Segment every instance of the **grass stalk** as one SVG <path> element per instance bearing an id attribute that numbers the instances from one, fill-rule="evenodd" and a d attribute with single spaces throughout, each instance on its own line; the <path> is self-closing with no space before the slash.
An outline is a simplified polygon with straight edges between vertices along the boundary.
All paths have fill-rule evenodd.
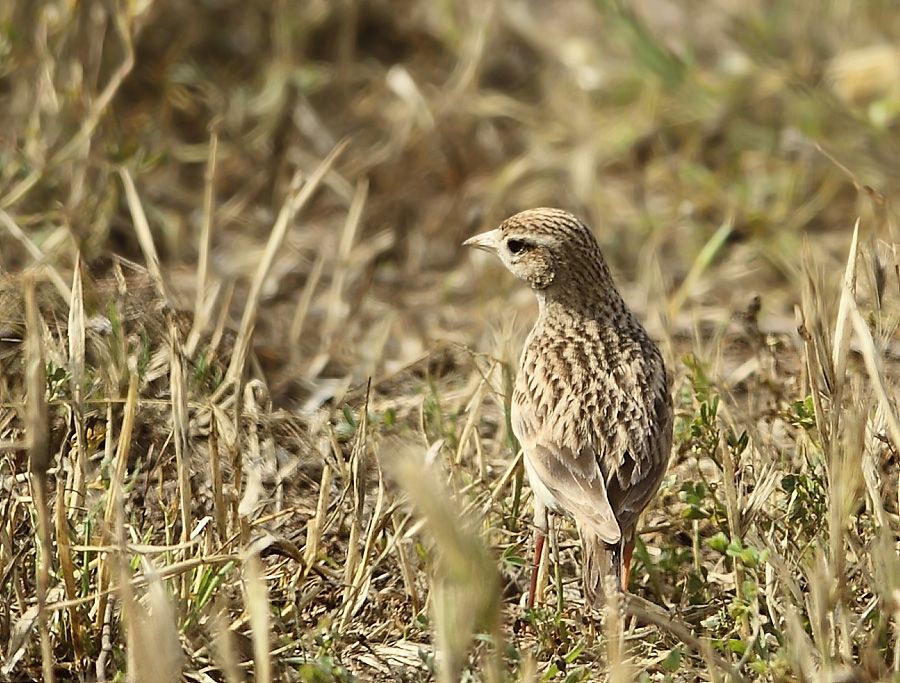
<path id="1" fill-rule="evenodd" d="M 37 516 L 37 540 L 36 547 L 40 549 L 35 569 L 36 579 L 36 595 L 42 659 L 42 675 L 45 683 L 52 683 L 55 679 L 54 663 L 51 638 L 46 607 L 46 601 L 50 580 L 52 549 L 50 514 L 48 502 L 48 481 L 47 474 L 50 464 L 48 411 L 45 393 L 47 384 L 43 348 L 43 328 L 35 294 L 35 281 L 30 278 L 25 281 L 26 343 L 26 407 L 25 424 L 28 437 L 29 465 L 32 492 Z"/>

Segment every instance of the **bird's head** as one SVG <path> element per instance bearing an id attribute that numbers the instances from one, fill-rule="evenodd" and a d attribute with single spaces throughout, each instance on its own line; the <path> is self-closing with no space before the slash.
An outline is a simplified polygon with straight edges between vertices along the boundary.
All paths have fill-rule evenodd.
<path id="1" fill-rule="evenodd" d="M 570 285 L 603 285 L 602 281 L 589 282 L 595 276 L 608 276 L 599 247 L 589 228 L 575 216 L 563 210 L 547 208 L 539 208 L 520 212 L 507 219 L 496 229 L 476 235 L 462 243 L 496 254 L 511 273 L 538 291 Z M 585 279 L 585 283 L 572 283 L 573 278 Z"/>

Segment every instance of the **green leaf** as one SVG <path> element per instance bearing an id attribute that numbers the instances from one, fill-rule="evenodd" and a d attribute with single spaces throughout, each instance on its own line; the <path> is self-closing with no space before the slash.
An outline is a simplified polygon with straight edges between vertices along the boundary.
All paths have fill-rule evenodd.
<path id="1" fill-rule="evenodd" d="M 729 546 L 729 539 L 723 532 L 719 532 L 707 540 L 707 545 L 712 549 L 720 553 L 725 554 Z"/>
<path id="2" fill-rule="evenodd" d="M 346 421 L 351 427 L 356 428 L 356 421 L 354 416 L 352 410 L 349 405 L 345 404 L 342 408 L 343 415 Z"/>
<path id="3" fill-rule="evenodd" d="M 677 646 L 671 650 L 663 661 L 662 666 L 664 670 L 670 673 L 673 673 L 678 670 L 682 661 L 683 654 L 680 646 Z"/>
<path id="4" fill-rule="evenodd" d="M 727 646 L 730 652 L 742 655 L 745 653 L 747 647 L 746 643 L 742 640 L 738 639 L 729 639 L 727 642 Z"/>

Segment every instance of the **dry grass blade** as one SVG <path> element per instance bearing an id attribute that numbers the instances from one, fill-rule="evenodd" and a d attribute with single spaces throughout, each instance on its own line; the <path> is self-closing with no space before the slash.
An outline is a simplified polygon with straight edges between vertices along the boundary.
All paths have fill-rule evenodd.
<path id="1" fill-rule="evenodd" d="M 60 572 L 63 577 L 67 600 L 71 601 L 77 598 L 78 587 L 76 581 L 76 571 L 70 544 L 68 519 L 63 480 L 59 480 L 57 484 L 55 527 Z M 68 613 L 70 624 L 70 635 L 74 653 L 77 659 L 81 660 L 85 656 L 84 645 L 84 632 L 81 615 L 78 608 L 74 606 L 69 609 Z"/>
<path id="2" fill-rule="evenodd" d="M 790 606 L 787 613 L 788 632 L 790 636 L 788 654 L 792 657 L 795 671 L 799 673 L 804 681 L 819 681 L 819 672 L 816 663 L 816 650 L 808 635 L 805 631 L 795 608 Z"/>
<path id="3" fill-rule="evenodd" d="M 293 356 L 291 360 L 295 363 L 299 361 L 300 348 L 299 343 L 313 296 L 322 274 L 325 262 L 325 253 L 323 249 L 317 256 L 297 303 L 291 324 L 289 336 Z"/>
<path id="4" fill-rule="evenodd" d="M 131 449 L 138 399 L 138 375 L 135 367 L 132 367 L 129 379 L 128 393 L 126 398 L 121 426 L 112 469 L 103 520 L 103 539 L 111 539 L 115 519 L 117 502 L 122 495 L 120 488 L 125 480 L 129 454 Z M 98 566 L 96 599 L 97 599 L 96 619 L 98 623 L 105 618 L 106 613 L 108 588 L 110 577 L 109 559 L 101 555 Z M 108 412 L 108 429 L 107 434 L 111 435 L 112 410 L 110 405 Z M 112 438 L 107 438 L 108 448 L 111 448 Z"/>
<path id="5" fill-rule="evenodd" d="M 460 680 L 463 663 L 476 628 L 482 625 L 493 638 L 493 653 L 486 672 L 488 679 L 498 682 L 502 679 L 500 654 L 503 650 L 503 639 L 499 628 L 500 610 L 498 577 L 495 561 L 477 534 L 463 522 L 454 504 L 432 468 L 422 462 L 421 455 L 412 446 L 399 448 L 390 468 L 418 511 L 424 518 L 434 544 L 436 563 L 431 599 L 439 654 L 440 680 L 444 683 Z"/>
<path id="6" fill-rule="evenodd" d="M 203 567 L 211 567 L 233 562 L 238 559 L 236 555 L 229 554 L 197 555 L 187 560 L 166 565 L 156 570 L 161 579 L 167 579 L 177 577 Z M 48 604 L 48 609 L 52 611 L 67 610 L 74 606 L 78 606 L 97 601 L 118 590 L 118 586 L 109 586 L 101 592 L 96 593 L 74 600 L 61 600 Z M 148 578 L 141 573 L 137 575 L 130 580 L 131 587 L 136 589 L 148 586 Z M 114 554 L 116 549 L 106 545 L 104 554 Z"/>
<path id="7" fill-rule="evenodd" d="M 209 257 L 213 230 L 215 177 L 218 147 L 218 134 L 214 128 L 210 137 L 208 159 L 204 179 L 203 220 L 199 244 L 199 251 L 196 275 L 194 314 L 192 327 L 185 346 L 185 354 L 189 357 L 193 357 L 201 336 L 208 326 L 209 308 L 205 305 L 207 294 L 207 281 L 209 277 Z"/>
<path id="8" fill-rule="evenodd" d="M 888 429 L 888 434 L 897 452 L 900 452 L 900 426 L 891 401 L 888 394 L 880 361 L 872 336 L 867 325 L 852 299 L 849 314 L 865 364 L 868 374 Z"/>
<path id="9" fill-rule="evenodd" d="M 415 578 L 415 569 L 406 552 L 402 538 L 402 524 L 398 520 L 399 513 L 395 511 L 391 516 L 393 532 L 396 540 L 395 549 L 404 583 L 405 588 L 410 599 L 411 606 L 413 614 L 418 614 L 421 609 L 421 604 L 418 590 Z"/>
<path id="10" fill-rule="evenodd" d="M 36 594 L 41 645 L 43 678 L 46 683 L 50 683 L 55 680 L 52 647 L 45 602 L 49 586 L 52 551 L 50 513 L 48 503 L 48 488 L 47 473 L 50 463 L 50 450 L 48 414 L 45 391 L 47 385 L 43 347 L 43 327 L 35 295 L 35 281 L 29 277 L 25 283 L 26 335 L 25 345 L 26 375 L 26 405 L 25 426 L 28 437 L 29 463 L 32 480 L 32 494 L 34 498 L 38 525 L 37 529 L 39 553 L 36 568 Z"/>
<path id="11" fill-rule="evenodd" d="M 132 438 L 138 401 L 138 384 L 139 380 L 136 368 L 132 368 L 129 380 L 128 392 L 125 401 L 121 429 L 119 434 L 111 476 L 110 490 L 107 499 L 104 516 L 105 529 L 112 530 L 115 512 L 116 496 L 120 495 L 117 489 L 124 484 L 128 463 L 128 459 L 132 444 Z"/>
<path id="12" fill-rule="evenodd" d="M 458 465 L 462 464 L 462 457 L 466 446 L 470 440 L 474 442 L 477 457 L 478 473 L 481 478 L 486 477 L 486 465 L 484 455 L 477 435 L 476 424 L 487 385 L 487 375 L 479 383 L 477 388 L 466 408 L 467 418 L 457 448 L 454 461 Z"/>
<path id="13" fill-rule="evenodd" d="M 104 114 L 112 102 L 115 95 L 134 67 L 134 51 L 128 19 L 126 13 L 114 13 L 114 22 L 121 40 L 124 53 L 121 63 L 111 74 L 104 88 L 93 101 L 77 132 L 68 141 L 52 158 L 50 164 L 60 164 L 66 162 L 72 155 L 81 151 L 82 146 L 87 144 Z M 139 16 L 132 16 L 131 20 L 137 23 Z"/>
<path id="14" fill-rule="evenodd" d="M 304 549 L 304 566 L 312 567 L 317 559 L 318 547 L 324 531 L 328 510 L 331 489 L 332 475 L 332 468 L 326 463 L 323 467 L 318 493 L 318 499 L 315 516 L 307 522 L 307 530 L 306 545 Z"/>
<path id="15" fill-rule="evenodd" d="M 263 286 L 270 271 L 276 255 L 280 249 L 287 231 L 300 209 L 309 201 L 327 173 L 349 144 L 348 140 L 337 145 L 319 165 L 306 181 L 300 189 L 293 189 L 285 201 L 269 236 L 264 253 L 254 276 L 235 342 L 235 350 L 231 358 L 226 377 L 229 382 L 235 382 L 243 372 L 255 324 Z"/>
<path id="16" fill-rule="evenodd" d="M 622 606 L 614 586 L 610 580 L 605 588 L 614 598 L 607 601 L 604 610 L 604 616 L 603 625 L 606 638 L 607 654 L 607 662 L 609 670 L 609 683 L 628 683 L 634 680 L 634 673 L 625 651 L 624 626 L 621 610 Z"/>
<path id="17" fill-rule="evenodd" d="M 171 306 L 171 299 L 161 271 L 159 257 L 148 221 L 133 181 L 129 172 L 126 168 L 120 168 L 119 173 L 125 189 L 126 198 L 132 218 L 136 234 L 147 264 L 148 270 L 163 300 Z"/>
<path id="18" fill-rule="evenodd" d="M 82 268 L 80 252 L 76 257 L 69 309 L 67 333 L 68 341 L 68 362 L 72 400 L 73 421 L 75 430 L 75 446 L 76 460 L 70 487 L 71 493 L 69 507 L 73 510 L 84 498 L 87 470 L 83 398 L 82 394 L 85 374 L 85 325 L 84 302 L 81 269 Z"/>
<path id="19" fill-rule="evenodd" d="M 338 249 L 338 262 L 332 282 L 327 310 L 327 316 L 324 326 L 324 336 L 327 340 L 332 337 L 338 324 L 346 314 L 347 305 L 343 300 L 343 291 L 346 279 L 351 266 L 349 262 L 350 256 L 365 205 L 368 192 L 368 184 L 365 180 L 357 184 L 347 215 Z"/>
<path id="20" fill-rule="evenodd" d="M 849 350 L 851 326 L 847 323 L 852 301 L 855 301 L 857 272 L 858 250 L 858 243 L 860 222 L 857 218 L 854 228 L 849 251 L 847 264 L 843 280 L 843 284 L 835 326 L 833 353 L 832 360 L 835 372 L 836 387 L 843 387 Z"/>
<path id="21" fill-rule="evenodd" d="M 220 604 L 215 607 L 210 619 L 210 629 L 213 635 L 213 649 L 214 659 L 223 673 L 227 683 L 240 683 L 245 680 L 239 669 L 236 655 L 234 637 L 225 620 L 225 608 Z"/>
<path id="22" fill-rule="evenodd" d="M 176 683 L 181 680 L 183 656 L 178 632 L 176 613 L 172 600 L 150 560 L 143 557 L 143 574 L 147 580 L 146 608 L 134 594 L 128 576 L 128 568 L 124 556 L 120 561 L 119 595 L 122 601 L 125 625 L 127 631 L 129 663 L 128 680 L 134 683 Z"/>
<path id="23" fill-rule="evenodd" d="M 210 477 L 213 493 L 213 499 L 216 527 L 221 542 L 228 536 L 227 522 L 228 518 L 224 492 L 224 488 L 219 441 L 219 431 L 217 415 L 215 410 L 210 409 L 210 422 L 208 442 L 208 446 L 210 465 Z"/>
<path id="24" fill-rule="evenodd" d="M 46 397 L 47 381 L 44 354 L 44 332 L 40 313 L 37 305 L 34 279 L 28 278 L 25 283 L 26 337 L 25 341 L 26 413 L 25 418 L 26 432 L 28 436 L 29 466 L 33 476 L 41 478 L 41 485 L 45 484 L 50 462 L 48 412 Z"/>
<path id="25" fill-rule="evenodd" d="M 348 598 L 344 605 L 340 626 L 342 631 L 349 627 L 351 618 L 365 605 L 375 566 L 373 559 L 377 557 L 376 546 L 377 536 L 385 522 L 382 516 L 384 508 L 385 490 L 383 479 L 379 468 L 378 489 L 375 502 L 370 517 L 362 553 L 349 585 Z"/>
<path id="26" fill-rule="evenodd" d="M 826 417 L 828 414 L 823 404 L 823 397 L 830 395 L 834 384 L 829 382 L 831 363 L 831 355 L 826 353 L 827 341 L 824 330 L 824 316 L 821 310 L 822 303 L 814 277 L 814 270 L 807 257 L 804 263 L 806 274 L 805 286 L 803 290 L 803 305 L 795 310 L 804 347 L 804 357 L 810 396 L 814 406 L 814 417 L 824 451 L 830 453 L 833 435 Z"/>
<path id="27" fill-rule="evenodd" d="M 262 573 L 263 569 L 259 558 L 255 554 L 247 557 L 243 560 L 244 574 L 244 594 L 245 606 L 249 614 L 253 645 L 254 667 L 254 680 L 258 683 L 270 683 L 272 679 L 272 666 L 269 649 L 270 630 L 269 625 L 269 609 L 268 594 Z"/>
<path id="28" fill-rule="evenodd" d="M 368 425 L 369 400 L 371 392 L 371 381 L 368 381 L 365 399 L 359 413 L 358 423 L 350 456 L 350 485 L 352 489 L 353 513 L 350 522 L 350 529 L 346 562 L 344 568 L 344 592 L 343 596 L 344 610 L 341 621 L 343 625 L 349 617 L 350 606 L 359 587 L 354 583 L 360 561 L 359 543 L 362 530 L 367 486 L 367 473 L 369 462 Z"/>
<path id="29" fill-rule="evenodd" d="M 38 263 L 42 264 L 47 268 L 48 276 L 62 297 L 66 300 L 70 299 L 71 293 L 62 276 L 59 272 L 52 264 L 48 264 L 44 254 L 5 211 L 0 208 L 0 221 L 11 235 L 26 248 L 33 260 Z"/>
<path id="30" fill-rule="evenodd" d="M 172 407 L 173 439 L 175 447 L 181 520 L 181 542 L 187 545 L 191 533 L 192 505 L 191 479 L 189 464 L 190 455 L 188 447 L 189 443 L 189 420 L 183 356 L 177 330 L 174 324 L 170 322 L 169 333 L 170 372 L 169 376 Z M 181 587 L 181 599 L 188 600 L 188 583 L 184 581 Z"/>

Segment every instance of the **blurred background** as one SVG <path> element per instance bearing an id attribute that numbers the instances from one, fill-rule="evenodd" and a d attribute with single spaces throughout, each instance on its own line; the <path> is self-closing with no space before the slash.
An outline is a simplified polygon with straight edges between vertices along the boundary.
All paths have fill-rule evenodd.
<path id="1" fill-rule="evenodd" d="M 528 309 L 530 298 L 495 266 L 460 251 L 461 240 L 523 208 L 545 205 L 570 209 L 592 225 L 631 302 L 651 317 L 663 313 L 676 330 L 685 305 L 697 313 L 747 307 L 754 293 L 763 293 L 762 315 L 790 316 L 801 244 L 844 254 L 854 218 L 879 212 L 897 190 L 900 104 L 900 14 L 892 2 L 715 2 L 617 1 L 519 2 L 208 0 L 192 2 L 5 2 L 0 16 L 0 202 L 34 246 L 1 229 L 0 270 L 14 273 L 39 258 L 72 269 L 74 244 L 98 273 L 110 252 L 142 261 L 116 168 L 131 170 L 173 289 L 190 290 L 198 255 L 210 130 L 219 135 L 211 259 L 212 278 L 237 285 L 232 306 L 237 310 L 294 172 L 309 173 L 338 140 L 349 138 L 350 146 L 290 232 L 267 280 L 256 340 L 279 362 L 287 351 L 289 314 L 269 316 L 283 304 L 291 310 L 318 258 L 326 281 L 343 271 L 340 314 L 312 305 L 306 327 L 349 325 L 333 357 L 344 369 L 357 365 L 367 334 L 377 336 L 378 351 L 360 365 L 355 381 L 378 366 L 407 362 L 439 337 L 472 342 L 466 322 L 484 325 L 495 299 Z M 359 225 L 343 252 L 338 242 L 354 192 L 365 193 Z M 392 316 L 378 334 L 371 326 Z"/>

